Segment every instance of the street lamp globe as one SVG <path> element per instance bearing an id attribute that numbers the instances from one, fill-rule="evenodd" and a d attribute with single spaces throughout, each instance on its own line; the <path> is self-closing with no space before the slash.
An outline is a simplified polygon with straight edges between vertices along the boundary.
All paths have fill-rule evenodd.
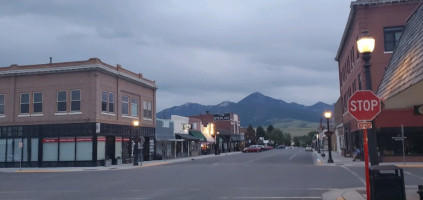
<path id="1" fill-rule="evenodd" d="M 363 31 L 362 35 L 357 41 L 357 47 L 359 52 L 362 53 L 369 53 L 373 52 L 375 45 L 375 39 L 369 35 L 368 31 Z"/>
<path id="2" fill-rule="evenodd" d="M 133 122 L 133 126 L 135 126 L 135 127 L 139 126 L 139 120 L 134 120 Z"/>
<path id="3" fill-rule="evenodd" d="M 330 119 L 332 114 L 330 111 L 326 111 L 324 114 L 324 115 L 326 119 Z"/>

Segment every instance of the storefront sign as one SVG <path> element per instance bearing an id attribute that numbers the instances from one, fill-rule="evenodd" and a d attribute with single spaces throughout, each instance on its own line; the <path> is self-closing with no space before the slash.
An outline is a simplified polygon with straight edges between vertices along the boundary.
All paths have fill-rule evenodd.
<path id="1" fill-rule="evenodd" d="M 106 138 L 104 137 L 98 137 L 97 140 L 99 142 L 105 142 L 106 140 Z"/>
<path id="2" fill-rule="evenodd" d="M 45 138 L 41 141 L 44 143 L 57 143 L 59 141 L 58 138 Z"/>
<path id="3" fill-rule="evenodd" d="M 75 142 L 75 138 L 61 138 L 60 137 L 59 142 L 63 143 L 66 142 Z"/>
<path id="4" fill-rule="evenodd" d="M 129 142 L 131 140 L 128 138 L 123 138 L 124 143 L 125 142 Z"/>
<path id="5" fill-rule="evenodd" d="M 116 137 L 115 140 L 117 142 L 122 142 L 122 138 L 120 137 Z"/>
<path id="6" fill-rule="evenodd" d="M 92 138 L 91 137 L 89 138 L 77 138 L 76 141 L 79 142 L 92 142 Z"/>

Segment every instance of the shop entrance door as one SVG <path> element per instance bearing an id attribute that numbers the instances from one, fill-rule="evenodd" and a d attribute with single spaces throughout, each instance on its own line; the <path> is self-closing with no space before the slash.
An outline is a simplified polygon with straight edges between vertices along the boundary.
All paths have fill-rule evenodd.
<path id="1" fill-rule="evenodd" d="M 115 165 L 116 165 L 115 152 L 115 137 L 113 136 L 106 136 L 106 160 L 109 159 L 113 160 L 112 161 L 112 164 Z"/>

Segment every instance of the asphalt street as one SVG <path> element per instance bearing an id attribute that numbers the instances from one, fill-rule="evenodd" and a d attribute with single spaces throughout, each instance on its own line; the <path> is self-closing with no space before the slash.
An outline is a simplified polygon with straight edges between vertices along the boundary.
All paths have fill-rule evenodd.
<path id="1" fill-rule="evenodd" d="M 141 167 L 122 170 L 114 170 L 98 171 L 88 169 L 84 171 L 45 173 L 0 173 L 0 200 L 7 199 L 29 199 L 33 200 L 58 199 L 64 200 L 73 199 L 129 200 L 142 199 L 305 199 L 321 199 L 323 193 L 335 189 L 363 187 L 364 171 L 362 167 L 333 166 L 323 166 L 316 164 L 314 154 L 306 151 L 302 148 L 275 150 L 257 153 L 242 153 L 225 156 L 220 156 L 203 159 L 193 159 L 189 161 L 151 167 Z M 411 185 L 422 181 L 423 173 L 421 169 L 407 169 L 406 176 L 410 177 Z"/>

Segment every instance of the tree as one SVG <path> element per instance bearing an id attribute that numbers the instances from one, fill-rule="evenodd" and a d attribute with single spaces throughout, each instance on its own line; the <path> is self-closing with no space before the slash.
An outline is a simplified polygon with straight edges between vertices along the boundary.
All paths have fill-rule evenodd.
<path id="1" fill-rule="evenodd" d="M 290 146 L 292 141 L 291 140 L 291 134 L 290 133 L 286 133 L 285 135 L 284 133 L 284 142 L 285 146 Z"/>
<path id="2" fill-rule="evenodd" d="M 259 137 L 265 137 L 266 133 L 262 126 L 258 126 L 260 127 L 257 127 L 256 133 L 257 141 L 261 138 Z"/>
<path id="3" fill-rule="evenodd" d="M 298 136 L 297 136 L 293 138 L 294 144 L 296 146 L 300 146 L 300 141 Z"/>
<path id="4" fill-rule="evenodd" d="M 245 141 L 249 144 L 256 144 L 256 132 L 251 125 L 247 128 L 247 130 L 244 136 L 245 137 Z"/>
<path id="5" fill-rule="evenodd" d="M 273 131 L 274 129 L 273 125 L 269 125 L 267 128 L 267 132 L 269 132 L 269 133 Z"/>
<path id="6" fill-rule="evenodd" d="M 266 132 L 266 138 L 269 138 L 267 139 L 272 140 L 274 145 L 277 146 L 283 144 L 284 144 L 284 136 L 283 132 L 279 129 L 273 129 L 270 131 Z"/>

